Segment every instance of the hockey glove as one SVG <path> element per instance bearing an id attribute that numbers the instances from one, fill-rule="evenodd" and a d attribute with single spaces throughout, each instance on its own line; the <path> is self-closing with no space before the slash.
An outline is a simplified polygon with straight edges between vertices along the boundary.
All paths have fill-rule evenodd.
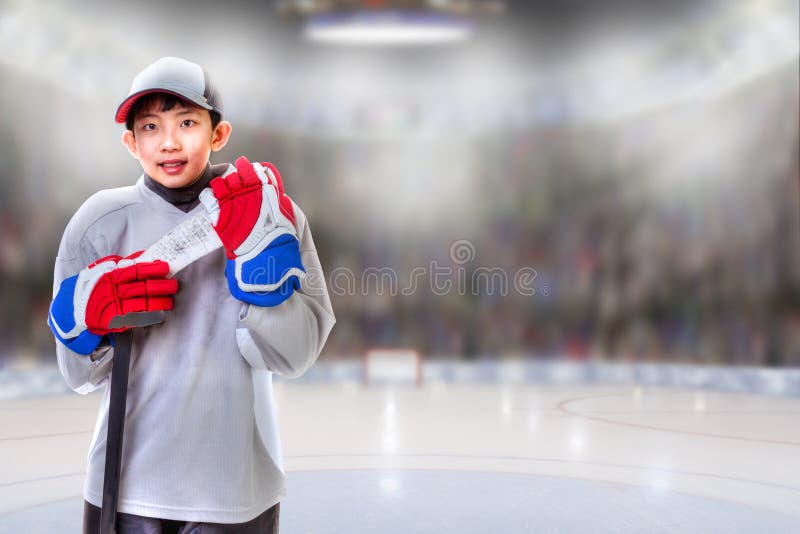
<path id="1" fill-rule="evenodd" d="M 107 256 L 94 262 L 77 274 L 62 281 L 50 307 L 48 324 L 58 340 L 72 351 L 86 355 L 94 351 L 104 335 L 114 332 L 121 332 L 129 327 L 111 328 L 110 323 L 115 317 L 134 312 L 146 312 L 173 309 L 173 296 L 178 290 L 178 281 L 166 278 L 169 271 L 169 264 L 160 260 L 149 262 L 135 263 L 135 259 L 142 251 L 123 258 L 117 255 Z"/>
<path id="2" fill-rule="evenodd" d="M 235 161 L 235 168 L 212 180 L 210 186 L 201 192 L 200 198 L 208 212 L 226 251 L 227 256 L 226 275 L 230 292 L 238 300 L 260 306 L 275 306 L 286 300 L 295 290 L 300 288 L 300 281 L 306 274 L 301 259 L 292 201 L 284 192 L 282 181 L 277 169 L 270 163 L 251 163 L 243 156 Z"/>

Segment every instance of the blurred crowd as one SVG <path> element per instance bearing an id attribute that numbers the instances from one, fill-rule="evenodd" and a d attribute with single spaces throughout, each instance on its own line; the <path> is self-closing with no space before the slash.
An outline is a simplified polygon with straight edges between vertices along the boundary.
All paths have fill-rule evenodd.
<path id="1" fill-rule="evenodd" d="M 488 131 L 416 138 L 412 135 L 333 137 L 240 128 L 221 160 L 242 153 L 275 161 L 287 179 L 287 190 L 308 215 L 338 320 L 324 353 L 330 357 L 357 357 L 373 346 L 415 347 L 427 358 L 564 357 L 568 358 L 787 366 L 800 364 L 800 170 L 798 166 L 798 97 L 795 65 L 708 101 L 678 102 L 607 123 L 533 122 Z M 65 143 L 50 157 L 42 147 L 53 141 L 46 126 L 19 131 L 10 120 L 0 127 L 0 154 L 3 162 L 0 204 L 0 367 L 21 358 L 44 363 L 54 361 L 53 340 L 45 322 L 52 291 L 52 268 L 60 236 L 71 213 L 105 180 L 86 158 L 88 144 L 102 146 L 99 138 Z M 59 99 L 58 108 L 70 108 L 71 102 L 48 86 L 37 86 L 42 99 Z M 106 186 L 132 181 L 136 167 L 131 163 Z M 13 92 L 30 91 L 30 80 L 11 82 L 7 77 L 2 88 Z M 63 146 L 76 150 L 72 163 L 61 165 Z M 100 175 L 94 184 L 81 180 L 88 172 Z M 12 104 L 5 102 L 0 112 L 13 117 Z"/>
<path id="2" fill-rule="evenodd" d="M 779 366 L 800 364 L 800 188 L 796 73 L 792 71 L 765 78 L 704 105 L 680 103 L 611 124 L 535 126 L 471 139 L 465 152 L 474 162 L 471 196 L 451 191 L 467 205 L 462 211 L 449 211 L 417 232 L 380 234 L 373 228 L 378 219 L 347 227 L 352 234 L 337 234 L 348 217 L 333 209 L 326 211 L 329 196 L 311 212 L 326 269 L 344 266 L 357 274 L 355 288 L 333 295 L 339 320 L 328 350 L 343 355 L 363 353 L 369 346 L 411 346 L 427 357 L 486 358 L 518 356 Z M 361 274 L 377 268 L 396 273 L 401 290 L 393 292 Z M 444 295 L 433 281 L 432 259 L 451 268 L 452 289 Z M 331 160 L 326 179 L 335 182 L 371 157 L 365 156 L 352 165 Z M 513 287 L 514 275 L 529 267 L 535 269 L 534 294 Z M 453 245 L 467 239 L 475 254 L 467 262 L 453 255 Z M 406 295 L 401 291 L 416 268 L 423 268 L 420 287 Z M 476 273 L 499 268 L 493 285 Z M 447 181 L 447 176 L 431 174 L 430 182 Z M 424 216 L 426 205 L 419 201 L 416 216 Z M 425 184 L 420 194 L 427 195 L 434 185 Z M 459 272 L 466 281 L 459 291 Z"/>

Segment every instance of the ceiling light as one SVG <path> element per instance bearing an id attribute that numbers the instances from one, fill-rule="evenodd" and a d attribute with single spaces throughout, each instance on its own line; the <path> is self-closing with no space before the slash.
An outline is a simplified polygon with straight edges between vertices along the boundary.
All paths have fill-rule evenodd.
<path id="1" fill-rule="evenodd" d="M 310 17 L 306 23 L 305 34 L 308 39 L 317 42 L 354 45 L 425 45 L 455 43 L 465 41 L 472 35 L 472 25 L 467 19 L 440 13 L 376 11 Z"/>

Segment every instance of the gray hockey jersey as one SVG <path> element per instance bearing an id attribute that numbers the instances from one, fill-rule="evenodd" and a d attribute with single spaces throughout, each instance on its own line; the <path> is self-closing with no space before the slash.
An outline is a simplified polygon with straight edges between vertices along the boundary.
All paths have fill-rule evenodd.
<path id="1" fill-rule="evenodd" d="M 162 324 L 132 330 L 132 349 L 118 511 L 125 513 L 196 522 L 238 523 L 249 521 L 285 497 L 285 484 L 272 387 L 272 373 L 290 377 L 300 376 L 317 358 L 336 320 L 315 247 L 305 214 L 294 204 L 302 260 L 308 274 L 301 283 L 301 289 L 278 306 L 262 308 L 237 301 L 229 293 L 224 273 L 226 257 L 222 247 L 177 273 L 179 288 L 173 309 Z M 76 274 L 94 260 L 110 254 L 126 255 L 148 247 L 174 226 L 204 207 L 200 204 L 186 214 L 146 187 L 142 176 L 134 186 L 100 191 L 89 198 L 74 215 L 63 234 L 55 266 L 54 296 L 62 280 Z M 85 394 L 108 385 L 114 348 L 104 347 L 89 356 L 78 355 L 56 342 L 58 365 L 70 388 Z M 84 499 L 97 506 L 101 506 L 108 411 L 109 389 L 105 388 L 89 451 Z"/>

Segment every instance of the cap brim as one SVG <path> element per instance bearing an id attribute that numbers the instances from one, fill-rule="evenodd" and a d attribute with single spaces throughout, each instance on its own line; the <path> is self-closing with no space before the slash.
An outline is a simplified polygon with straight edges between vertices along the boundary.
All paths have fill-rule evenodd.
<path id="1" fill-rule="evenodd" d="M 188 101 L 204 109 L 211 111 L 213 107 L 199 98 L 194 98 L 173 90 L 158 88 L 141 91 L 128 96 L 118 107 L 115 117 L 116 123 L 125 123 L 127 119 L 130 110 L 137 100 L 146 95 L 156 93 L 164 93 L 171 94 Z"/>

